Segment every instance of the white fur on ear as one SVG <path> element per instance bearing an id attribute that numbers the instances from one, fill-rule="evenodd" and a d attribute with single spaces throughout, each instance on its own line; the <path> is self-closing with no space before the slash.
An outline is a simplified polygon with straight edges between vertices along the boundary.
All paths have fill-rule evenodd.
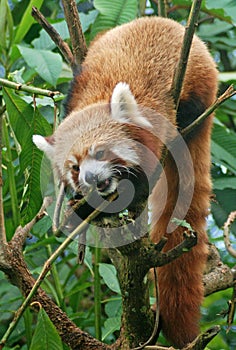
<path id="1" fill-rule="evenodd" d="M 54 153 L 54 148 L 53 144 L 49 142 L 46 138 L 40 135 L 33 135 L 32 139 L 34 144 L 42 151 L 46 154 L 46 155 L 50 160 L 53 157 Z"/>
<path id="2" fill-rule="evenodd" d="M 111 101 L 111 112 L 112 118 L 120 122 L 127 123 L 132 123 L 137 124 L 144 127 L 152 127 L 148 120 L 141 115 L 139 111 L 137 102 L 136 102 L 135 98 L 131 92 L 128 84 L 123 82 L 119 82 L 115 87 L 112 94 Z"/>

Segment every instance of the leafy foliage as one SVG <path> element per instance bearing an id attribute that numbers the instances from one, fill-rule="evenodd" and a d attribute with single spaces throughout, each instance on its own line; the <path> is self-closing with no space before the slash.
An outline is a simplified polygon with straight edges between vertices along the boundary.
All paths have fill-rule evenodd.
<path id="1" fill-rule="evenodd" d="M 0 96 L 0 108 L 7 107 L 3 122 L 3 191 L 6 231 L 9 240 L 18 226 L 32 219 L 41 205 L 42 199 L 40 185 L 40 177 L 42 154 L 36 149 L 31 140 L 33 134 L 50 135 L 58 120 L 58 112 L 63 110 L 60 98 L 53 100 L 47 97 L 33 97 L 21 91 L 13 91 L 4 87 Z M 61 35 L 63 39 L 69 41 L 69 35 L 60 1 L 48 0 L 10 0 L 0 0 L 0 76 L 19 83 L 33 84 L 39 87 L 58 90 L 65 95 L 72 76 L 70 69 L 47 34 L 31 17 L 31 5 L 38 7 Z M 102 340 L 108 343 L 114 341 L 120 326 L 121 310 L 121 299 L 119 285 L 114 268 L 103 253 L 103 259 L 99 264 L 98 275 L 95 274 L 94 248 L 87 249 L 85 261 L 86 265 L 78 267 L 76 259 L 77 248 L 72 244 L 65 254 L 58 259 L 51 273 L 45 281 L 43 287 L 46 291 L 79 327 L 95 335 L 94 319 L 96 318 L 93 300 L 95 279 L 99 277 L 101 284 L 101 312 L 100 316 Z M 219 108 L 216 115 L 212 137 L 212 173 L 215 199 L 212 204 L 211 210 L 213 218 L 209 217 L 209 232 L 212 242 L 217 243 L 225 262 L 232 264 L 232 258 L 228 256 L 222 243 L 222 226 L 230 212 L 236 209 L 236 100 L 232 98 Z M 236 57 L 235 53 L 236 31 L 236 8 L 233 0 L 204 0 L 198 30 L 198 34 L 208 45 L 219 67 L 221 83 L 219 87 L 220 93 L 236 80 Z M 157 14 L 157 7 L 154 1 L 147 2 L 135 0 L 125 1 L 94 0 L 94 2 L 82 0 L 77 1 L 83 29 L 88 43 L 99 32 L 134 19 L 144 11 L 148 15 Z M 9 348 L 34 349 L 40 344 L 40 349 L 57 349 L 66 348 L 61 342 L 43 310 L 39 313 L 37 323 L 29 310 L 8 343 Z M 51 219 L 47 216 L 34 226 L 31 237 L 26 241 L 25 258 L 30 269 L 37 276 L 51 249 L 55 249 L 63 239 L 54 237 L 51 233 Z M 204 328 L 216 323 L 222 324 L 222 333 L 209 345 L 209 349 L 235 349 L 235 327 L 226 335 L 225 320 L 219 315 L 227 306 L 227 300 L 232 296 L 229 290 L 208 297 L 204 303 L 202 324 Z M 5 280 L 3 274 L 0 274 L 0 338 L 4 333 L 21 300 L 19 291 Z M 172 0 L 170 4 L 168 16 L 185 24 L 192 0 Z M 236 223 L 232 228 L 232 238 L 235 239 Z"/>

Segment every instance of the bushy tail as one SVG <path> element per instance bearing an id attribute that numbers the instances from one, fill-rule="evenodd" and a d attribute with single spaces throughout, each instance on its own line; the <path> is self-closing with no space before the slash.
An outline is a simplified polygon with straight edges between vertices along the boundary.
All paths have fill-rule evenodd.
<path id="1" fill-rule="evenodd" d="M 184 227 L 179 227 L 171 233 L 167 233 L 167 228 L 169 223 L 178 199 L 180 198 L 179 206 L 176 218 L 181 219 L 185 219 L 197 233 L 198 241 L 197 245 L 172 262 L 158 269 L 158 276 L 160 295 L 159 305 L 163 331 L 167 338 L 176 346 L 181 347 L 193 340 L 199 333 L 200 306 L 203 299 L 203 287 L 202 280 L 204 267 L 206 263 L 208 250 L 208 240 L 205 230 L 206 222 L 209 206 L 209 200 L 211 189 L 210 174 L 210 155 L 209 146 L 211 121 L 207 120 L 197 133 L 190 138 L 188 145 L 191 156 L 194 169 L 194 175 L 189 175 L 188 164 L 184 165 L 184 170 L 180 174 L 175 163 L 171 157 L 166 160 L 165 173 L 160 179 L 154 190 L 151 198 L 153 215 L 153 225 L 151 238 L 157 244 L 164 235 L 168 238 L 164 251 L 170 250 L 183 241 L 183 237 Z M 186 214 L 181 213 L 189 193 L 191 178 L 194 182 L 194 187 L 193 196 Z M 185 195 L 181 197 L 179 195 L 179 180 L 178 175 L 183 179 L 185 184 L 183 188 Z M 160 211 L 160 206 L 165 201 L 165 205 L 164 210 Z M 167 186 L 167 195 L 163 194 L 163 188 Z"/>
<path id="2" fill-rule="evenodd" d="M 201 242 L 189 252 L 184 253 L 184 255 L 167 265 L 160 268 L 158 272 L 159 292 L 159 303 L 161 322 L 163 332 L 166 337 L 174 345 L 181 348 L 182 347 L 193 340 L 199 333 L 200 306 L 203 299 L 203 288 L 202 279 L 203 271 L 207 255 L 207 245 L 205 240 L 205 242 Z M 168 245 L 171 246 L 171 241 Z"/>

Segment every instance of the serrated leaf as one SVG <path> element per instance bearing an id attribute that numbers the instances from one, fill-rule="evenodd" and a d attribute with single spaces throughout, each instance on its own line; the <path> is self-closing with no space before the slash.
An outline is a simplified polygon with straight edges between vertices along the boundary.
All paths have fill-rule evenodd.
<path id="1" fill-rule="evenodd" d="M 22 55 L 28 66 L 32 68 L 47 82 L 55 87 L 62 70 L 62 59 L 60 54 L 45 50 L 38 49 L 34 49 L 18 45 L 18 47 Z"/>
<path id="2" fill-rule="evenodd" d="M 94 7 L 100 12 L 96 19 L 93 25 L 91 33 L 92 38 L 98 33 L 109 29 L 121 24 L 126 23 L 136 18 L 138 10 L 138 0 L 118 0 L 110 2 L 106 0 L 94 0 Z"/>
<path id="3" fill-rule="evenodd" d="M 47 135 L 51 134 L 51 127 L 47 121 L 42 116 L 36 107 L 35 111 L 32 106 L 28 104 L 11 90 L 9 89 L 3 89 L 3 95 L 12 129 L 21 147 L 20 160 L 20 166 L 21 172 L 25 174 L 25 189 L 21 201 L 21 206 L 23 209 L 21 216 L 24 224 L 33 218 L 40 208 L 42 195 L 40 186 L 41 174 L 41 163 L 43 155 L 33 144 L 32 139 L 32 135 L 35 134 Z"/>
<path id="4" fill-rule="evenodd" d="M 38 320 L 33 338 L 31 343 L 30 350 L 63 350 L 63 347 L 61 339 L 55 327 L 44 310 L 41 308 L 38 315 Z"/>
<path id="5" fill-rule="evenodd" d="M 34 6 L 40 9 L 42 4 L 43 4 L 43 0 L 31 0 L 28 5 L 27 9 L 25 11 L 20 23 L 19 23 L 17 27 L 17 31 L 15 36 L 14 43 L 17 44 L 21 42 L 29 30 L 31 26 L 34 22 L 35 21 L 31 14 L 32 8 Z"/>
<path id="6" fill-rule="evenodd" d="M 99 266 L 99 271 L 100 275 L 103 279 L 106 285 L 113 291 L 119 294 L 121 294 L 119 283 L 117 277 L 116 270 L 114 266 L 110 264 L 100 263 Z"/>

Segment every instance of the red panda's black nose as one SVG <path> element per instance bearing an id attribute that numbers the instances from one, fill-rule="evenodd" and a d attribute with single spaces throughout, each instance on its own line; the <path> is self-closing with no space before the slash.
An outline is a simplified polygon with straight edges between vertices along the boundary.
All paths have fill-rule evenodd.
<path id="1" fill-rule="evenodd" d="M 93 185 L 97 183 L 98 182 L 98 178 L 97 175 L 96 175 L 89 171 L 87 171 L 85 175 L 85 180 L 88 184 Z"/>

